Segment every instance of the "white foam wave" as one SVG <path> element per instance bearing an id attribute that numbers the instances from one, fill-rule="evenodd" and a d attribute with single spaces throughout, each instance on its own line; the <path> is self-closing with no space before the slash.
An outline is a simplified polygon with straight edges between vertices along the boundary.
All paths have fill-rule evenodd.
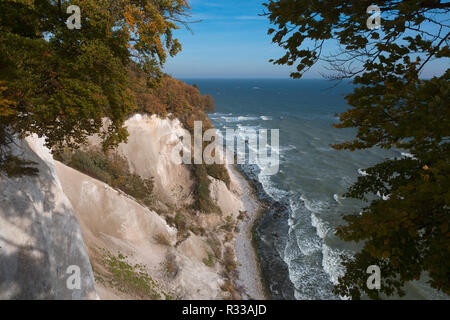
<path id="1" fill-rule="evenodd" d="M 210 113 L 209 116 L 219 117 L 222 116 L 230 116 L 234 114 L 230 113 L 224 113 L 216 112 L 214 113 Z"/>
<path id="2" fill-rule="evenodd" d="M 301 202 L 294 200 L 296 198 L 292 197 L 289 197 L 289 203 L 291 211 L 295 217 L 295 213 L 301 206 Z"/>
<path id="3" fill-rule="evenodd" d="M 342 205 L 341 200 L 345 199 L 344 197 L 340 197 L 338 194 L 334 194 L 333 197 L 336 202 L 340 205 Z"/>
<path id="4" fill-rule="evenodd" d="M 330 247 L 324 243 L 322 251 L 323 256 L 322 265 L 324 270 L 330 277 L 330 279 L 333 284 L 337 284 L 339 278 L 345 274 L 345 269 L 342 265 L 341 255 L 348 255 L 348 253 L 342 250 L 334 249 Z"/>
<path id="5" fill-rule="evenodd" d="M 292 227 L 295 225 L 295 220 L 293 218 L 289 218 L 288 220 L 288 224 L 291 228 Z"/>
<path id="6" fill-rule="evenodd" d="M 323 211 L 330 206 L 329 205 L 327 202 L 318 200 L 311 201 L 303 195 L 301 195 L 301 199 L 304 203 L 304 204 L 308 211 L 313 212 L 319 212 Z"/>
<path id="7" fill-rule="evenodd" d="M 316 231 L 319 238 L 324 239 L 326 238 L 328 234 L 332 229 L 328 222 L 326 222 L 322 220 L 318 217 L 316 213 L 312 213 L 311 216 L 311 222 L 312 226 L 316 228 Z"/>
<path id="8" fill-rule="evenodd" d="M 404 157 L 409 158 L 415 160 L 417 159 L 415 156 L 410 153 L 404 152 L 403 152 L 400 154 Z"/>
<path id="9" fill-rule="evenodd" d="M 227 116 L 221 116 L 220 118 L 224 120 L 228 123 L 239 122 L 250 121 L 254 121 L 259 119 L 258 117 L 246 116 L 239 116 L 235 117 Z"/>
<path id="10" fill-rule="evenodd" d="M 252 134 L 257 135 L 257 130 L 261 127 L 257 126 L 246 126 L 239 124 L 238 123 L 237 127 L 239 130 L 239 134 L 245 133 L 249 134 L 248 133 Z"/>
<path id="11" fill-rule="evenodd" d="M 264 175 L 260 174 L 259 176 L 258 174 L 258 179 L 261 183 L 265 192 L 276 201 L 278 201 L 291 194 L 288 192 L 280 189 L 275 187 L 275 186 L 271 180 L 271 176 L 267 175 Z"/>
<path id="12" fill-rule="evenodd" d="M 362 169 L 358 169 L 358 174 L 362 176 L 368 176 L 367 172 L 366 171 Z"/>
<path id="13" fill-rule="evenodd" d="M 311 238 L 303 236 L 298 236 L 297 241 L 297 245 L 299 248 L 302 254 L 306 256 L 309 256 L 321 250 L 322 246 L 322 243 L 320 239 L 316 238 Z"/>
<path id="14" fill-rule="evenodd" d="M 285 252 L 284 259 L 289 269 L 289 278 L 295 287 L 295 298 L 301 300 L 324 299 L 326 300 L 335 298 L 331 292 L 331 285 L 329 281 L 328 276 L 324 271 L 321 266 L 313 262 L 313 259 L 309 256 L 319 254 L 321 249 L 320 242 L 314 244 L 313 241 L 308 242 L 308 238 L 303 236 L 299 246 L 299 239 L 294 239 L 299 236 L 294 237 L 294 232 L 290 230 L 288 241 Z M 305 243 L 301 243 L 303 239 Z"/>

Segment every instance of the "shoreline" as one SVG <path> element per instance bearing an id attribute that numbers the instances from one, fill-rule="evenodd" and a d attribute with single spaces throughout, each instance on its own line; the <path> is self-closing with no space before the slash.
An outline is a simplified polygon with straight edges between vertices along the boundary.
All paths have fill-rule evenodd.
<path id="1" fill-rule="evenodd" d="M 242 165 L 237 165 L 236 168 L 240 175 L 245 180 L 252 190 L 252 196 L 260 205 L 261 211 L 258 217 L 254 222 L 252 228 L 252 244 L 259 263 L 259 271 L 267 297 L 274 300 L 295 300 L 295 288 L 289 278 L 289 270 L 287 265 L 279 251 L 286 247 L 287 238 L 279 235 L 282 234 L 288 234 L 288 229 L 289 209 L 286 203 L 277 201 L 270 197 L 257 177 L 257 171 L 253 168 L 246 169 Z"/>
<path id="2" fill-rule="evenodd" d="M 232 165 L 228 167 L 233 173 L 238 181 L 242 191 L 242 202 L 246 213 L 245 218 L 238 223 L 238 232 L 236 232 L 234 245 L 236 258 L 238 263 L 237 268 L 238 275 L 235 280 L 236 286 L 241 294 L 243 299 L 260 300 L 266 300 L 270 299 L 270 294 L 267 289 L 262 273 L 260 261 L 255 244 L 254 238 L 255 234 L 254 231 L 262 217 L 263 211 L 263 206 L 257 198 L 251 184 L 236 166 Z"/>

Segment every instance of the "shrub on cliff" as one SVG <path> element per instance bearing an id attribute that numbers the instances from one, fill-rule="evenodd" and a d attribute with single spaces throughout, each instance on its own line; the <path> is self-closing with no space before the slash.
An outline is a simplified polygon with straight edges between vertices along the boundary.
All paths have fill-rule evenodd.
<path id="1" fill-rule="evenodd" d="M 148 206 L 152 204 L 152 199 L 153 181 L 150 179 L 143 179 L 136 174 L 130 172 L 128 162 L 122 157 L 116 154 L 108 155 L 99 151 L 91 151 L 87 152 L 79 150 L 72 152 L 66 149 L 64 153 L 56 157 L 63 162 L 73 168 L 120 190 L 133 197 L 138 201 Z"/>
<path id="2" fill-rule="evenodd" d="M 194 207 L 199 210 L 206 213 L 210 213 L 214 212 L 219 213 L 221 212 L 220 208 L 214 203 L 210 196 L 210 186 L 211 182 L 208 176 L 207 171 L 204 165 L 194 165 L 194 174 L 197 180 L 196 184 L 195 193 L 196 201 Z"/>
<path id="3" fill-rule="evenodd" d="M 226 247 L 224 254 L 224 260 L 223 262 L 228 273 L 229 272 L 230 273 L 236 270 L 237 266 L 237 265 L 234 252 L 232 248 L 230 247 Z"/>
<path id="4" fill-rule="evenodd" d="M 225 166 L 223 165 L 215 164 L 211 164 L 213 165 L 207 165 L 205 166 L 207 174 L 212 177 L 216 179 L 220 180 L 226 183 L 227 187 L 230 187 L 231 180 L 227 170 Z"/>

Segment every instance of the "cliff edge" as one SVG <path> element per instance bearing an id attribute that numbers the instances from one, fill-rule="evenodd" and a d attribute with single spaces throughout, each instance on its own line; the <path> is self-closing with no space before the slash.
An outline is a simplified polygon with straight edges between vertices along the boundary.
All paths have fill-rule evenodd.
<path id="1" fill-rule="evenodd" d="M 43 146 L 43 140 L 35 137 L 29 137 L 24 140 L 18 140 L 13 147 L 13 154 L 19 155 L 24 159 L 35 162 L 40 174 L 33 177 L 7 178 L 0 175 L 0 299 L 97 299 L 93 273 L 80 228 L 71 203 L 64 193 L 57 175 L 53 159 L 48 149 Z M 66 282 L 71 281 L 70 277 L 75 272 L 72 266 L 77 266 L 81 280 L 79 290 L 76 282 L 74 287 Z"/>
<path id="2" fill-rule="evenodd" d="M 121 190 L 53 159 L 50 151 L 43 146 L 43 141 L 32 137 L 19 141 L 15 151 L 24 158 L 38 164 L 39 176 L 16 179 L 0 178 L 0 299 L 7 299 L 143 299 L 217 299 L 264 298 L 254 253 L 250 245 L 249 230 L 259 205 L 251 199 L 251 191 L 247 183 L 235 170 L 228 166 L 229 184 L 208 176 L 210 196 L 218 210 L 208 213 L 201 212 L 194 206 L 195 178 L 189 165 L 176 165 L 171 160 L 171 154 L 178 144 L 184 129 L 178 119 L 163 119 L 159 117 L 135 115 L 125 123 L 130 135 L 127 143 L 122 143 L 115 151 L 127 164 L 132 175 L 153 180 L 153 190 L 144 203 Z M 83 277 L 81 290 L 67 290 L 67 268 L 72 265 L 79 266 Z M 90 158 L 99 147 L 99 138 L 90 137 L 85 156 Z M 241 224 L 243 233 L 237 238 Z M 236 250 L 240 260 L 236 260 Z"/>

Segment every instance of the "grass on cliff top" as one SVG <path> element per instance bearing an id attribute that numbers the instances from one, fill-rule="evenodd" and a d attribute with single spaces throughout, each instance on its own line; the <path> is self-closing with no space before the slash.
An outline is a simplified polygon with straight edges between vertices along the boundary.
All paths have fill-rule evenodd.
<path id="1" fill-rule="evenodd" d="M 111 274 L 111 284 L 121 292 L 135 294 L 142 298 L 149 297 L 154 300 L 158 300 L 162 296 L 153 288 L 157 285 L 148 274 L 146 271 L 145 266 L 139 264 L 133 265 L 129 264 L 126 260 L 128 258 L 119 253 L 117 257 L 113 256 L 109 254 L 105 256 L 104 262 Z"/>
<path id="2" fill-rule="evenodd" d="M 77 170 L 120 190 L 136 199 L 139 202 L 147 206 L 151 205 L 153 201 L 152 193 L 153 189 L 153 183 L 152 179 L 142 179 L 138 174 L 131 173 L 126 159 L 116 154 L 107 155 L 99 151 L 87 151 L 76 150 L 73 152 L 65 149 L 63 153 L 58 155 L 57 159 L 69 166 Z"/>
<path id="3" fill-rule="evenodd" d="M 167 300 L 173 300 L 172 296 L 162 291 L 154 280 L 148 274 L 144 265 L 140 264 L 131 264 L 127 261 L 128 257 L 119 252 L 116 257 L 106 250 L 103 250 L 102 264 L 106 267 L 108 274 L 96 277 L 97 282 L 99 279 L 103 284 L 107 284 L 113 288 L 121 292 L 144 299 L 159 300 L 163 298 Z"/>

